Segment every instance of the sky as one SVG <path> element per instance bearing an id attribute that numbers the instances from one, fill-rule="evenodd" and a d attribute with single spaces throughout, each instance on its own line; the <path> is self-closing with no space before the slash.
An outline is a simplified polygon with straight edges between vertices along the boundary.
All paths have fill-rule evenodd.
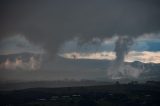
<path id="1" fill-rule="evenodd" d="M 65 43 L 61 51 L 63 53 L 59 53 L 59 55 L 65 58 L 75 59 L 73 58 L 82 59 L 103 59 L 114 60 L 116 57 L 115 51 L 114 50 L 117 37 L 116 36 L 112 38 L 108 40 L 109 39 L 107 39 L 100 43 L 102 44 L 93 44 L 87 43 L 83 45 L 79 46 L 77 40 L 75 39 Z M 145 63 L 160 63 L 160 43 L 160 39 L 157 37 L 154 36 L 159 36 L 159 34 L 157 35 L 152 34 L 152 37 L 146 37 L 149 35 L 144 34 L 143 37 L 136 38 L 134 41 L 134 43 L 129 49 L 129 53 L 126 55 L 125 60 L 126 62 L 130 62 L 139 61 Z M 79 48 L 78 50 L 76 49 Z"/>
<path id="2" fill-rule="evenodd" d="M 27 77 L 17 79 L 22 80 L 34 79 L 43 80 L 47 78 L 51 80 L 56 80 L 49 75 L 60 75 L 62 80 L 66 78 L 70 79 L 74 76 L 72 74 L 73 72 L 78 79 L 84 79 L 91 78 L 95 80 L 98 77 L 106 77 L 106 79 L 114 79 L 131 78 L 139 79 L 146 70 L 137 68 L 125 63 L 132 63 L 138 61 L 144 64 L 160 64 L 160 2 L 156 0 L 99 0 L 101 1 L 95 0 L 68 0 L 70 1 L 62 0 L 44 0 L 46 1 L 38 0 L 33 1 L 29 0 L 25 1 L 21 0 L 1 0 L 0 3 L 0 24 L 0 64 L 1 76 L 0 80 L 16 80 L 19 74 Z M 110 61 L 110 64 L 106 63 L 105 69 L 99 69 L 103 71 L 96 75 L 96 69 L 92 65 L 86 66 L 82 63 L 77 67 L 72 61 L 88 61 L 92 62 L 97 61 Z M 28 70 L 38 73 L 37 77 L 25 72 Z M 89 73 L 85 76 L 81 70 L 85 70 Z M 104 63 L 99 62 L 102 64 L 96 66 L 99 68 Z M 11 69 L 13 74 L 9 74 Z M 68 67 L 68 69 L 63 68 L 61 67 Z M 72 70 L 70 72 L 66 70 Z M 67 75 L 63 74 L 67 72 Z"/>

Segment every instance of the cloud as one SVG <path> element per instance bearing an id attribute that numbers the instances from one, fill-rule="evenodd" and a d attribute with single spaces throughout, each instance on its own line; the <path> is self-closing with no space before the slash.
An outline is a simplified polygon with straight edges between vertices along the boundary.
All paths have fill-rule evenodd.
<path id="1" fill-rule="evenodd" d="M 0 3 L 1 7 L 2 7 L 1 11 L 0 11 L 3 17 L 0 18 L 0 23 L 2 23 L 0 26 L 0 40 L 8 36 L 12 36 L 16 34 L 20 34 L 26 37 L 27 39 L 35 44 L 43 44 L 44 49 L 51 55 L 55 55 L 61 46 L 64 42 L 71 39 L 75 37 L 79 37 L 81 42 L 85 42 L 89 41 L 95 37 L 102 39 L 111 37 L 116 35 L 120 36 L 124 36 L 135 37 L 140 36 L 144 33 L 155 33 L 159 32 L 160 28 L 160 8 L 159 6 L 160 2 L 155 0 L 141 1 L 134 1 L 122 0 L 118 1 L 110 0 L 104 1 L 106 0 L 98 1 L 94 0 L 90 1 L 79 1 L 71 0 L 71 2 L 65 1 L 66 0 L 60 1 L 55 0 L 53 1 L 45 0 L 47 1 L 23 1 L 17 0 L 13 2 L 4 1 Z"/>
<path id="2" fill-rule="evenodd" d="M 135 51 L 156 51 L 154 52 L 159 51 L 160 51 L 160 46 L 159 48 L 160 42 L 160 33 L 156 34 L 157 33 L 152 33 L 148 34 L 144 34 L 140 37 L 138 37 L 138 38 L 134 40 L 134 44 L 131 46 L 130 50 Z"/>
<path id="3" fill-rule="evenodd" d="M 113 67 L 116 65 L 112 64 L 114 66 L 109 67 L 109 69 L 107 71 L 107 76 L 112 79 L 115 80 L 117 80 L 123 78 L 138 78 L 141 74 L 143 71 L 143 70 L 138 69 L 131 66 L 132 65 L 127 65 L 123 63 L 122 64 L 117 66 L 118 67 Z"/>
<path id="4" fill-rule="evenodd" d="M 112 0 L 102 0 L 98 1 L 96 0 L 88 1 L 84 0 L 78 1 L 72 0 L 69 2 L 65 0 L 60 1 L 56 0 L 50 1 L 51 0 L 39 1 L 26 1 L 16 0 L 11 2 L 2 0 L 0 4 L 1 9 L 0 12 L 2 17 L 0 17 L 0 42 L 7 38 L 5 37 L 11 38 L 15 35 L 25 36 L 25 37 L 30 43 L 34 45 L 38 45 L 44 49 L 48 54 L 49 58 L 47 58 L 48 61 L 52 60 L 59 52 L 65 42 L 78 37 L 78 45 L 85 45 L 90 52 L 97 52 L 99 49 L 98 44 L 104 45 L 96 42 L 102 42 L 107 39 L 111 39 L 116 36 L 118 37 L 118 41 L 116 40 L 114 44 L 109 43 L 107 47 L 103 46 L 104 48 L 100 50 L 106 49 L 111 51 L 116 50 L 117 60 L 119 59 L 123 60 L 125 56 L 130 48 L 127 46 L 122 46 L 125 44 L 129 44 L 128 40 L 132 41 L 133 40 L 142 36 L 145 34 L 150 34 L 147 36 L 153 36 L 149 33 L 159 33 L 160 29 L 160 2 L 156 0 L 147 0 L 142 1 L 128 0 L 118 0 L 120 1 Z M 17 46 L 18 50 L 23 50 L 24 45 L 18 44 Z M 125 37 L 129 40 L 122 39 L 126 42 L 122 43 L 117 43 L 120 39 Z M 82 47 L 78 46 L 79 48 L 76 47 L 77 51 L 87 51 L 84 49 L 78 50 Z M 1 45 L 1 48 L 9 48 L 6 43 L 5 45 Z M 88 43 L 92 45 L 92 49 L 90 49 L 91 46 L 87 47 Z M 13 50 L 7 52 L 13 52 Z M 147 50 L 148 43 L 146 47 Z M 26 50 L 30 51 L 29 49 Z"/>
<path id="5" fill-rule="evenodd" d="M 0 54 L 3 55 L 11 54 L 22 53 L 26 52 L 38 54 L 43 54 L 44 52 L 44 50 L 41 46 L 37 45 L 34 44 L 29 41 L 25 38 L 25 36 L 20 35 L 17 35 L 13 36 L 6 38 L 2 40 L 1 39 L 0 46 Z"/>

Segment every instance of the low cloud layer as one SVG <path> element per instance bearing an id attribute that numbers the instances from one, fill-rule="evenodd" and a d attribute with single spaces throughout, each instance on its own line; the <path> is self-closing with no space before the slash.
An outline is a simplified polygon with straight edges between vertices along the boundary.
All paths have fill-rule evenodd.
<path id="1" fill-rule="evenodd" d="M 25 36 L 21 35 L 13 35 L 15 36 L 8 37 L 2 40 L 1 39 L 0 46 L 0 55 L 16 54 L 19 53 L 25 53 L 25 52 L 37 54 L 44 54 L 45 51 L 44 50 L 41 46 L 42 45 L 36 45 L 28 40 Z"/>

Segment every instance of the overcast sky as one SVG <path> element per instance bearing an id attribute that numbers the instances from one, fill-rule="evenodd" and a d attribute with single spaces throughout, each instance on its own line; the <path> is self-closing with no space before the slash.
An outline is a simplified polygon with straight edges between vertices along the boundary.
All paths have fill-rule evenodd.
<path id="1" fill-rule="evenodd" d="M 1 0 L 0 5 L 0 56 L 1 62 L 0 69 L 6 69 L 23 70 L 27 70 L 26 67 L 29 67 L 28 70 L 36 70 L 44 69 L 49 66 L 53 73 L 57 73 L 55 66 L 49 64 L 55 64 L 56 59 L 63 57 L 65 59 L 77 60 L 81 59 L 95 61 L 105 60 L 109 61 L 113 61 L 112 65 L 106 67 L 103 71 L 106 72 L 106 77 L 113 79 L 126 77 L 129 78 L 139 78 L 142 72 L 143 71 L 124 64 L 126 62 L 130 62 L 139 61 L 143 63 L 149 63 L 160 64 L 160 2 L 157 0 L 87 0 L 38 0 L 33 1 L 29 0 L 25 1 L 21 0 Z M 35 55 L 29 57 L 28 61 L 24 62 L 20 53 L 31 53 Z M 11 55 L 14 54 L 19 54 L 14 61 L 3 55 Z M 88 77 L 92 77 L 96 78 L 95 74 L 92 74 L 92 68 L 86 69 L 91 71 Z M 7 73 L 1 75 L 3 80 L 9 77 Z M 73 68 L 72 70 L 79 68 L 79 67 L 72 64 Z M 124 74 L 126 69 L 129 74 Z M 66 75 L 61 74 L 62 79 Z M 61 73 L 65 73 L 65 69 L 61 72 Z M 34 56 L 38 54 L 38 58 Z M 116 66 L 118 69 L 112 68 Z M 48 76 L 50 72 L 46 72 Z M 60 63 L 59 64 L 66 66 L 66 65 Z M 42 76 L 39 72 L 39 76 Z M 78 76 L 79 79 L 82 76 Z M 85 67 L 81 66 L 83 67 L 85 71 Z"/>

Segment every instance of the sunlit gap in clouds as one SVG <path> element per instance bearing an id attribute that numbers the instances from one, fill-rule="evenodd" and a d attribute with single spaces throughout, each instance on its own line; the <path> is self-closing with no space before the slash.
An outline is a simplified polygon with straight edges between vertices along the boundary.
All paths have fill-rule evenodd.
<path id="1" fill-rule="evenodd" d="M 82 45 L 78 45 L 77 40 L 72 40 L 66 43 L 65 44 L 59 54 L 59 56 L 70 59 L 87 59 L 106 60 L 115 60 L 116 58 L 116 54 L 114 50 L 115 46 L 115 43 L 117 39 L 117 36 L 115 36 L 110 39 L 106 39 L 99 45 L 86 44 Z M 160 43 L 159 34 L 157 37 L 157 34 L 144 34 L 143 36 L 136 39 L 134 39 L 134 43 L 133 44 L 129 49 L 128 53 L 125 56 L 124 62 L 130 62 L 139 61 L 145 63 L 160 63 L 160 47 L 154 45 L 160 45 Z"/>
<path id="2" fill-rule="evenodd" d="M 107 60 L 111 62 L 111 64 L 105 66 L 106 68 L 105 70 L 107 74 L 108 78 L 116 79 L 125 78 L 138 78 L 141 74 L 144 71 L 141 69 L 135 68 L 130 65 L 125 63 L 131 63 L 135 61 L 139 61 L 143 63 L 154 63 L 159 64 L 160 62 L 160 46 L 156 46 L 160 44 L 159 34 L 158 36 L 154 34 L 145 34 L 142 36 L 137 38 L 133 38 L 133 44 L 129 45 L 131 46 L 129 47 L 125 45 L 128 44 L 130 40 L 128 36 L 120 36 L 116 35 L 112 37 L 106 38 L 101 39 L 97 37 L 90 40 L 86 42 L 81 43 L 81 39 L 77 38 L 74 38 L 69 41 L 65 40 L 67 41 L 61 45 L 61 48 L 59 48 L 59 51 L 54 51 L 59 55 L 55 58 L 64 57 L 62 58 L 61 58 L 61 62 L 57 63 L 60 64 L 62 63 L 67 66 L 67 63 L 65 63 L 67 59 L 73 59 L 77 60 L 77 61 L 81 59 L 85 60 L 90 59 L 90 60 L 95 59 L 96 61 L 103 60 Z M 0 66 L 1 69 L 14 70 L 39 70 L 41 69 L 46 70 L 49 66 L 50 70 L 54 70 L 54 68 L 59 66 L 54 66 L 55 63 L 51 60 L 47 63 L 43 61 L 43 55 L 48 55 L 47 51 L 46 51 L 45 47 L 33 43 L 22 35 L 18 35 L 14 36 L 11 36 L 2 40 L 1 45 L 0 53 L 4 58 L 6 54 L 7 56 L 6 60 L 1 63 Z M 119 52 L 120 54 L 123 58 L 117 58 Z M 68 66 L 69 68 L 73 67 L 77 67 L 71 63 L 72 66 Z M 121 47 L 116 50 L 115 50 L 116 46 L 117 46 Z M 16 57 L 14 59 L 10 58 L 10 56 Z M 84 70 L 86 70 L 85 67 L 84 65 Z M 76 68 L 72 70 L 73 72 Z M 90 68 L 93 70 L 91 66 Z M 121 54 L 124 53 L 123 55 Z M 67 69 L 62 69 L 65 70 Z"/>
<path id="3" fill-rule="evenodd" d="M 30 60 L 26 62 L 22 61 L 24 60 L 20 58 L 16 58 L 15 61 L 10 61 L 12 60 L 8 59 L 4 62 L 0 64 L 0 69 L 15 70 L 17 69 L 22 70 L 36 70 L 40 68 L 40 64 L 41 64 L 40 60 L 37 59 L 33 56 L 28 59 Z"/>
<path id="4" fill-rule="evenodd" d="M 130 51 L 125 57 L 125 62 L 130 62 L 139 61 L 145 63 L 160 63 L 160 52 L 152 52 L 146 51 L 140 52 L 134 51 Z M 73 53 L 68 53 L 60 54 L 60 56 L 65 58 L 72 59 L 89 59 L 104 60 L 115 60 L 116 58 L 115 52 L 105 52 L 89 53 L 83 53 L 71 52 Z"/>
<path id="5" fill-rule="evenodd" d="M 160 44 L 159 34 L 149 34 L 145 34 L 138 37 L 134 38 L 126 36 L 120 36 L 116 35 L 110 38 L 110 39 L 101 40 L 97 40 L 95 41 L 99 41 L 95 43 L 86 43 L 82 45 L 78 45 L 77 39 L 73 39 L 73 40 L 66 43 L 59 54 L 60 57 L 71 59 L 88 59 L 103 60 L 107 60 L 111 61 L 110 65 L 108 66 L 106 71 L 107 73 L 107 77 L 115 80 L 123 78 L 138 78 L 144 71 L 143 69 L 139 69 L 136 67 L 134 67 L 130 64 L 125 64 L 127 63 L 131 63 L 137 61 L 144 63 L 154 63 L 159 64 L 160 62 L 160 46 L 156 46 Z M 102 41 L 102 42 L 98 42 L 100 41 Z"/>

